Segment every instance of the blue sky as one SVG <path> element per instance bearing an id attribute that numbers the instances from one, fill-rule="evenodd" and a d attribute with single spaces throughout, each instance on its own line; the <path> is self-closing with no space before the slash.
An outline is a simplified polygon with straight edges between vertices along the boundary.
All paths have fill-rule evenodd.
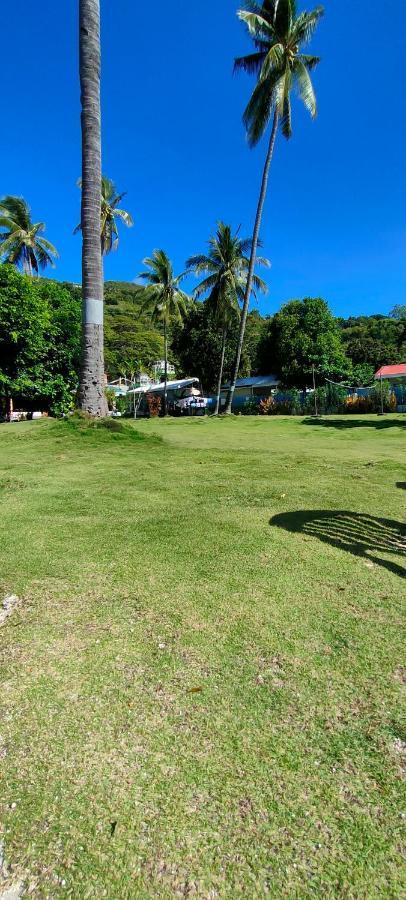
<path id="1" fill-rule="evenodd" d="M 397 303 L 405 303 L 406 281 L 404 58 L 406 27 L 400 0 L 369 0 L 368 4 L 345 0 L 325 0 L 325 15 L 311 49 L 323 58 L 314 78 L 319 104 L 319 117 L 313 122 L 295 101 L 293 137 L 289 143 L 279 135 L 262 230 L 264 253 L 272 260 L 268 296 L 259 304 L 262 312 L 273 312 L 291 297 L 323 296 L 337 315 L 387 312 Z M 106 260 L 105 275 L 108 279 L 133 280 L 142 268 L 142 259 L 156 247 L 165 248 L 180 271 L 187 256 L 204 250 L 207 239 L 219 218 L 251 234 L 265 145 L 249 151 L 240 118 L 254 82 L 247 76 L 232 77 L 232 59 L 250 47 L 242 25 L 236 18 L 237 0 L 178 0 L 148 4 L 133 0 L 102 0 L 103 34 L 103 169 L 127 194 L 126 205 L 136 219 L 133 230 L 121 229 L 120 249 Z M 30 203 L 34 219 L 47 221 L 47 235 L 62 254 L 54 276 L 80 282 L 80 237 L 71 235 L 79 216 L 80 118 L 77 66 L 77 1 L 42 0 L 40 5 L 20 0 L 8 5 L 2 45 L 3 99 L 0 193 L 22 194 Z"/>

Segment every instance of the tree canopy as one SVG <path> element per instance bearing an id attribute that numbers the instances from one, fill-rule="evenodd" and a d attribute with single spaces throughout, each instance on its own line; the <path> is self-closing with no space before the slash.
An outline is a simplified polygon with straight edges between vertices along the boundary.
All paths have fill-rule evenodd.
<path id="1" fill-rule="evenodd" d="M 45 222 L 32 223 L 31 211 L 24 198 L 9 195 L 0 200 L 0 260 L 13 264 L 27 274 L 37 274 L 48 266 L 54 266 L 54 261 L 58 256 L 57 250 L 43 235 L 45 228 Z"/>
<path id="2" fill-rule="evenodd" d="M 284 305 L 281 309 L 270 321 L 267 335 L 263 342 L 261 353 L 261 367 L 267 367 L 269 372 L 274 372 L 280 376 L 285 385 L 303 387 L 311 385 L 313 365 L 319 378 L 330 378 L 339 380 L 349 375 L 351 367 L 341 343 L 339 328 L 325 301 L 320 298 L 306 298 L 302 300 L 293 300 Z"/>

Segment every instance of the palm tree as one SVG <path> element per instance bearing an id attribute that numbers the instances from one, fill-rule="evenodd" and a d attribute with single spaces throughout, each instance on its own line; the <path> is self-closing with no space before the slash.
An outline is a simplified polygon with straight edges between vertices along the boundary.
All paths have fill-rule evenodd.
<path id="1" fill-rule="evenodd" d="M 253 281 L 256 255 L 272 157 L 279 124 L 284 137 L 289 139 L 292 133 L 291 96 L 293 88 L 297 88 L 300 97 L 311 116 L 315 117 L 317 111 L 316 98 L 309 73 L 320 62 L 318 57 L 302 53 L 302 47 L 310 40 L 324 11 L 320 5 L 310 12 L 297 13 L 296 0 L 265 0 L 262 4 L 247 1 L 244 8 L 238 12 L 238 16 L 246 25 L 255 47 L 255 52 L 235 60 L 235 68 L 257 76 L 257 82 L 243 117 L 250 146 L 255 146 L 264 135 L 272 117 L 272 126 L 262 179 L 254 229 L 249 270 L 240 327 L 240 333 L 233 375 L 227 399 L 226 412 L 230 412 L 238 373 Z"/>
<path id="2" fill-rule="evenodd" d="M 185 265 L 197 275 L 206 274 L 206 278 L 193 291 L 196 300 L 208 293 L 207 303 L 214 309 L 215 318 L 222 335 L 221 351 L 216 399 L 215 416 L 219 413 L 225 354 L 228 331 L 231 323 L 240 310 L 239 303 L 244 301 L 249 259 L 246 254 L 251 251 L 252 239 L 239 239 L 238 233 L 233 235 L 230 227 L 219 221 L 216 235 L 210 238 L 208 254 L 191 257 Z M 253 282 L 254 290 L 267 291 L 267 286 L 259 277 L 254 275 Z M 256 261 L 269 267 L 269 261 L 261 258 Z"/>
<path id="3" fill-rule="evenodd" d="M 119 204 L 122 200 L 126 193 L 117 194 L 114 182 L 103 174 L 101 182 L 101 226 L 100 230 L 102 255 L 106 255 L 117 249 L 119 241 L 117 223 L 116 219 L 120 219 L 128 227 L 133 226 L 133 220 L 131 215 L 128 211 L 119 208 Z M 76 233 L 81 230 L 81 223 L 73 230 Z M 80 178 L 78 182 L 79 188 L 83 184 Z"/>
<path id="4" fill-rule="evenodd" d="M 104 390 L 103 309 L 103 273 L 100 234 L 101 208 L 101 121 L 100 98 L 100 0 L 79 0 L 79 31 L 82 144 L 82 190 L 81 207 L 82 257 L 83 335 L 83 349 L 80 388 L 80 407 L 92 416 L 104 416 L 108 410 Z"/>
<path id="5" fill-rule="evenodd" d="M 30 275 L 34 272 L 38 275 L 40 269 L 45 269 L 47 265 L 55 266 L 54 259 L 58 257 L 58 253 L 55 247 L 41 235 L 45 230 L 45 222 L 33 223 L 31 219 L 31 211 L 23 197 L 7 196 L 0 201 L 0 228 L 5 230 L 0 231 L 0 256 L 4 261 L 21 268 L 25 274 Z"/>
<path id="6" fill-rule="evenodd" d="M 142 308 L 151 315 L 151 319 L 163 327 L 164 341 L 164 416 L 167 411 L 167 385 L 168 355 L 168 333 L 170 326 L 174 323 L 181 323 L 187 309 L 189 297 L 178 287 L 187 274 L 186 271 L 175 278 L 172 264 L 166 253 L 161 249 L 153 251 L 152 257 L 143 260 L 144 265 L 148 267 L 149 271 L 140 273 L 139 278 L 147 282 Z"/>

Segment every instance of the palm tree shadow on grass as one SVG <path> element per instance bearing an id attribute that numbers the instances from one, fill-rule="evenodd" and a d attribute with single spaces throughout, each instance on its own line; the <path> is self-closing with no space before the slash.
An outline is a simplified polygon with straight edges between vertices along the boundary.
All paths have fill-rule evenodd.
<path id="1" fill-rule="evenodd" d="M 369 428 L 373 428 L 377 430 L 382 430 L 390 428 L 406 429 L 406 418 L 397 420 L 381 418 L 377 419 L 357 418 L 350 416 L 344 418 L 320 417 L 306 417 L 301 423 L 305 425 L 310 425 L 327 428 L 334 428 L 340 430 L 346 430 L 364 427 Z"/>
<path id="2" fill-rule="evenodd" d="M 383 559 L 375 554 L 395 554 L 403 558 L 406 553 L 406 528 L 399 522 L 350 511 L 302 510 L 275 515 L 270 521 L 271 526 L 314 537 L 332 546 L 379 565 L 399 576 L 405 577 L 406 569 L 395 561 Z"/>

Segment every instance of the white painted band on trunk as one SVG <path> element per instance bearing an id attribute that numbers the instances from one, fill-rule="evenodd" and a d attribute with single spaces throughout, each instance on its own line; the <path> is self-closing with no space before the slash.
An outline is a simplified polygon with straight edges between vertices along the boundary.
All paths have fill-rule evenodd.
<path id="1" fill-rule="evenodd" d="M 85 307 L 85 323 L 92 325 L 103 325 L 103 300 L 100 299 L 86 298 Z"/>

